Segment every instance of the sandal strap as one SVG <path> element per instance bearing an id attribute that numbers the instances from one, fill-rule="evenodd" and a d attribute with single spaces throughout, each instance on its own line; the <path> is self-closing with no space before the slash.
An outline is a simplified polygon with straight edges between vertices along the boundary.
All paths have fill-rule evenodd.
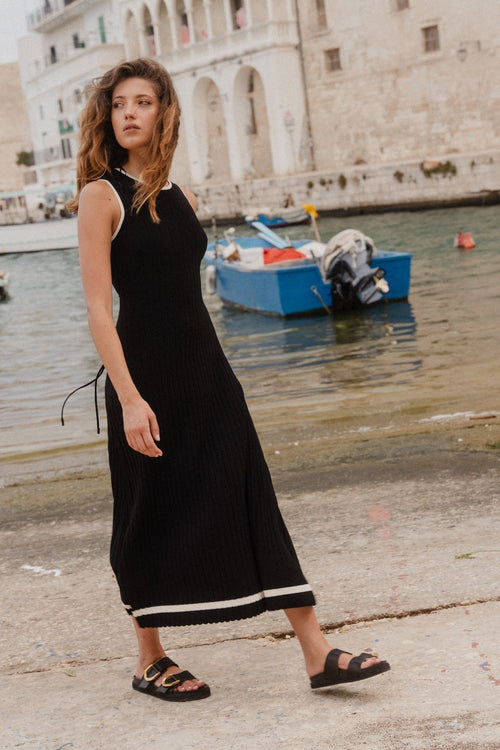
<path id="1" fill-rule="evenodd" d="M 153 682 L 171 666 L 177 667 L 178 665 L 172 660 L 166 656 L 160 659 L 156 662 L 148 666 L 144 671 L 142 680 L 143 679 L 146 683 Z"/>
<path id="2" fill-rule="evenodd" d="M 194 680 L 196 679 L 189 671 L 185 670 L 184 671 L 174 674 L 169 675 L 162 680 L 161 686 L 168 689 L 173 689 L 180 685 L 188 680 Z"/>
<path id="3" fill-rule="evenodd" d="M 366 652 L 362 652 L 361 654 L 352 658 L 349 663 L 346 671 L 356 672 L 361 670 L 363 662 L 368 659 L 373 657 L 374 655 Z"/>
<path id="4" fill-rule="evenodd" d="M 339 659 L 342 654 L 347 654 L 353 656 L 350 653 L 337 648 L 333 648 L 328 654 L 325 661 L 324 673 L 332 674 L 333 675 L 337 675 L 339 670 L 338 663 Z"/>

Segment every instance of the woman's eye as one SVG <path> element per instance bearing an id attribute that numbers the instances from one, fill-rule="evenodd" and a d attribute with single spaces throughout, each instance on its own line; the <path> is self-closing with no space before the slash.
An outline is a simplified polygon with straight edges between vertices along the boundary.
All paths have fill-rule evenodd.
<path id="1" fill-rule="evenodd" d="M 121 102 L 114 102 L 112 106 L 115 109 L 120 107 L 123 106 Z"/>
<path id="2" fill-rule="evenodd" d="M 140 100 L 139 103 L 141 105 L 149 105 L 150 103 L 150 101 L 148 100 Z"/>

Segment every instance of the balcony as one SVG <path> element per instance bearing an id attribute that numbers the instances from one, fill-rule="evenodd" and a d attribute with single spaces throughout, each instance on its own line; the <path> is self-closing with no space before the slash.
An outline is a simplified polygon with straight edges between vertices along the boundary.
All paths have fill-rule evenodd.
<path id="1" fill-rule="evenodd" d="M 31 87 L 36 86 L 36 91 L 41 92 L 64 84 L 75 79 L 82 79 L 89 80 L 115 65 L 124 55 L 124 48 L 122 44 L 103 44 L 95 41 L 91 36 L 87 36 L 84 44 L 76 48 L 69 44 L 64 48 L 57 50 L 57 54 L 54 60 L 49 53 L 41 66 L 34 64 L 26 69 L 26 82 L 29 92 Z M 35 95 L 34 89 L 31 95 Z"/>
<path id="2" fill-rule="evenodd" d="M 55 29 L 72 18 L 82 14 L 84 11 L 101 1 L 99 0 L 44 0 L 33 12 L 28 14 L 27 19 L 28 30 L 44 32 Z"/>
<path id="3" fill-rule="evenodd" d="M 36 166 L 46 165 L 45 164 L 70 158 L 66 152 L 65 154 L 61 145 L 55 145 L 55 146 L 43 148 L 34 152 L 34 162 Z"/>
<path id="4" fill-rule="evenodd" d="M 189 71 L 193 72 L 200 68 L 230 60 L 242 58 L 247 55 L 263 51 L 267 49 L 277 49 L 284 47 L 296 46 L 298 42 L 297 28 L 294 20 L 288 21 L 271 21 L 253 26 L 244 27 L 225 36 L 212 38 L 192 43 L 174 50 L 163 51 L 160 56 L 171 74 L 177 74 Z"/>

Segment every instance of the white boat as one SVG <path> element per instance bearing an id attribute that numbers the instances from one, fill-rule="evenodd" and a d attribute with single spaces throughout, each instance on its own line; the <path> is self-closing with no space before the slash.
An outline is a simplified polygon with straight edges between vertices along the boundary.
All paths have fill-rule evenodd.
<path id="1" fill-rule="evenodd" d="M 53 219 L 41 222 L 0 226 L 0 255 L 7 254 L 76 248 L 78 244 L 77 229 L 77 220 L 73 217 L 62 219 Z"/>

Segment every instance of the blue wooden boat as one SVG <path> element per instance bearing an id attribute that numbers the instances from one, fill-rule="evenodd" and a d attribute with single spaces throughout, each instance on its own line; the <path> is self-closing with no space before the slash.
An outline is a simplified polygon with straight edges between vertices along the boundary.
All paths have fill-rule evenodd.
<path id="1" fill-rule="evenodd" d="M 228 244 L 227 239 L 209 245 L 204 259 L 207 266 L 207 289 L 216 292 L 225 305 L 266 314 L 288 317 L 335 312 L 336 306 L 332 294 L 332 284 L 325 280 L 321 270 L 321 259 L 312 257 L 253 267 L 242 261 L 226 259 L 224 249 Z M 409 293 L 411 257 L 410 253 L 382 251 L 376 250 L 369 264 L 372 268 L 381 269 L 379 275 L 384 277 L 390 289 L 384 294 L 379 294 L 378 299 L 392 301 L 406 299 Z M 237 237 L 232 240 L 241 248 L 274 248 L 274 243 L 252 237 Z M 305 240 L 290 243 L 296 249 L 311 243 Z"/>

